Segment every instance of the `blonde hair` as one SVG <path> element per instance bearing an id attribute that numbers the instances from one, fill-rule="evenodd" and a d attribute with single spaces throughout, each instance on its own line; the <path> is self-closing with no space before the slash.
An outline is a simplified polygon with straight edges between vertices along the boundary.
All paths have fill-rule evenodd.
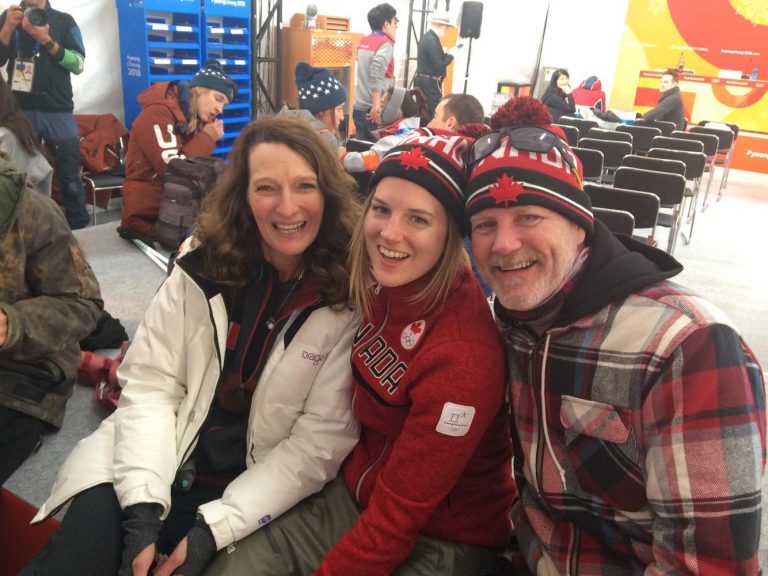
<path id="1" fill-rule="evenodd" d="M 421 313 L 426 314 L 443 305 L 451 288 L 458 279 L 466 274 L 469 258 L 463 246 L 461 232 L 453 217 L 447 216 L 447 233 L 443 250 L 440 257 L 432 269 L 425 274 L 430 276 L 429 283 L 406 301 L 423 307 Z M 349 251 L 350 263 L 350 297 L 367 316 L 371 317 L 375 296 L 374 290 L 376 283 L 371 271 L 371 264 L 367 250 L 364 231 L 366 218 L 371 207 L 375 193 L 375 188 L 368 197 L 363 210 L 363 215 L 357 223 L 352 234 Z"/>
<path id="2" fill-rule="evenodd" d="M 213 89 L 201 86 L 194 86 L 189 89 L 190 94 L 189 107 L 189 118 L 186 126 L 187 134 L 193 133 L 197 128 L 198 124 L 198 120 L 197 102 L 200 97 L 212 90 Z"/>

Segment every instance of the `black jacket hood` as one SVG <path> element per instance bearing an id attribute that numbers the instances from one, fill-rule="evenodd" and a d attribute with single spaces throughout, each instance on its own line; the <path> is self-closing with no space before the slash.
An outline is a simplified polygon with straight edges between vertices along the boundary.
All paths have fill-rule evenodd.
<path id="1" fill-rule="evenodd" d="M 590 254 L 577 285 L 566 301 L 554 325 L 565 326 L 585 316 L 595 313 L 614 301 L 620 300 L 637 291 L 654 283 L 671 278 L 683 271 L 683 266 L 670 255 L 663 251 L 652 247 L 624 235 L 614 236 L 600 221 L 595 220 L 595 231 L 590 244 Z"/>

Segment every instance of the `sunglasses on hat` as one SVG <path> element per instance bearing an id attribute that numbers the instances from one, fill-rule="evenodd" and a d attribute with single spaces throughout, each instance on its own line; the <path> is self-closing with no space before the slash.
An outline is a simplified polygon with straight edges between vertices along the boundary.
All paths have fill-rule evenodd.
<path id="1" fill-rule="evenodd" d="M 575 164 L 567 150 L 567 145 L 558 135 L 544 128 L 537 126 L 524 126 L 506 127 L 482 136 L 476 139 L 467 151 L 467 167 L 471 169 L 476 164 L 491 154 L 501 146 L 502 138 L 506 136 L 511 146 L 522 151 L 541 153 L 547 153 L 553 148 L 557 149 L 581 187 L 582 181 Z"/>

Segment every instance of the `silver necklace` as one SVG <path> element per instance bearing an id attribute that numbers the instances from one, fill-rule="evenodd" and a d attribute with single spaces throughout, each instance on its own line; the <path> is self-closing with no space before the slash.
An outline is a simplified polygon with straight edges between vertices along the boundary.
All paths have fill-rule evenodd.
<path id="1" fill-rule="evenodd" d="M 280 313 L 288 300 L 298 285 L 302 280 L 304 276 L 304 271 L 303 269 L 293 282 L 288 291 L 284 297 L 276 310 L 273 315 L 268 318 L 266 322 L 266 326 L 270 331 L 273 330 L 276 324 L 276 318 Z"/>

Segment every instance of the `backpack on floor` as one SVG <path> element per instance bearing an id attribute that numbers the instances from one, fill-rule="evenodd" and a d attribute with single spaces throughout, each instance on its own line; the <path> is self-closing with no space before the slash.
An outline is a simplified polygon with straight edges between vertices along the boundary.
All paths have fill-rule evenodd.
<path id="1" fill-rule="evenodd" d="M 187 230 L 194 222 L 200 207 L 201 203 L 223 169 L 225 162 L 220 158 L 199 156 L 188 158 L 174 158 L 168 163 L 163 179 L 163 187 L 156 231 L 157 239 L 164 248 L 171 250 L 177 250 Z"/>

